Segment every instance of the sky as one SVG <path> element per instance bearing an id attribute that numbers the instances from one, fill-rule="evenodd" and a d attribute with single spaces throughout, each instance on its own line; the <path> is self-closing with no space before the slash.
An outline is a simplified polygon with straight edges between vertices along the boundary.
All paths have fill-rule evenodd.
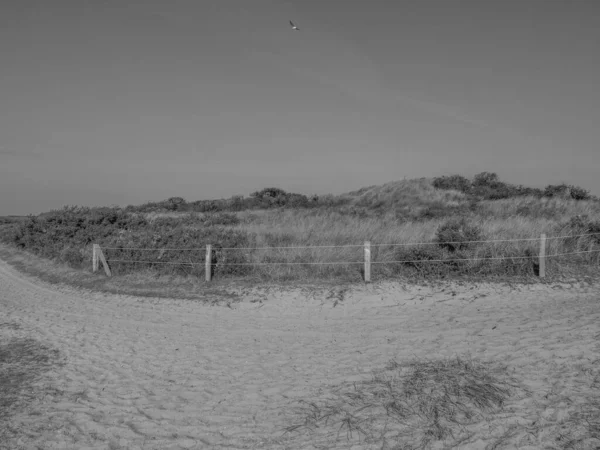
<path id="1" fill-rule="evenodd" d="M 245 196 L 269 186 L 304 194 L 338 194 L 395 180 L 456 174 L 470 177 L 483 171 L 496 172 L 502 181 L 536 187 L 566 182 L 600 195 L 600 129 L 600 1 L 594 0 L 115 0 L 4 0 L 0 17 L 0 215 L 35 214 L 68 205 L 98 206 L 139 204 L 180 196 L 189 201 Z M 290 19 L 301 29 L 291 30 Z"/>

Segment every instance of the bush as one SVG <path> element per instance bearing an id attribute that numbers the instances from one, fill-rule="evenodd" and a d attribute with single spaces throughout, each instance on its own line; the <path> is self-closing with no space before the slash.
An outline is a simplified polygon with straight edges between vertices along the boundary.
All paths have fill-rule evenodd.
<path id="1" fill-rule="evenodd" d="M 300 194 L 288 194 L 287 198 L 287 202 L 286 206 L 293 208 L 307 207 L 309 204 L 309 200 L 307 196 Z"/>
<path id="2" fill-rule="evenodd" d="M 471 188 L 471 182 L 466 178 L 462 176 L 458 175 L 452 175 L 450 176 L 446 176 L 438 177 L 434 178 L 432 184 L 434 188 L 439 189 L 449 190 L 451 189 L 460 191 L 464 193 L 468 193 Z"/>
<path id="3" fill-rule="evenodd" d="M 222 211 L 225 209 L 225 205 L 223 205 L 217 200 L 200 200 L 194 202 L 190 204 L 189 209 L 195 212 L 213 212 Z"/>
<path id="4" fill-rule="evenodd" d="M 600 221 L 594 221 L 596 222 L 592 222 L 588 223 L 587 232 L 587 233 L 592 234 L 591 238 L 596 244 L 600 244 Z"/>
<path id="5" fill-rule="evenodd" d="M 497 200 L 510 198 L 517 196 L 514 188 L 504 183 L 500 183 L 500 182 L 490 187 L 485 199 L 490 200 Z"/>
<path id="6" fill-rule="evenodd" d="M 244 200 L 243 196 L 239 195 L 235 195 L 234 197 L 233 195 L 229 201 L 229 207 L 231 211 L 242 211 L 244 208 Z"/>
<path id="7" fill-rule="evenodd" d="M 172 197 L 162 203 L 166 204 L 165 205 L 165 208 L 170 211 L 186 210 L 186 200 L 181 197 Z"/>
<path id="8" fill-rule="evenodd" d="M 580 232 L 585 232 L 588 226 L 589 220 L 589 219 L 588 215 L 576 215 L 578 216 L 571 217 L 568 223 L 568 225 L 573 231 Z"/>
<path id="9" fill-rule="evenodd" d="M 515 192 L 515 196 L 532 196 L 538 198 L 540 198 L 544 196 L 544 191 L 540 189 L 536 188 L 532 188 L 523 186 L 524 185 L 520 185 L 514 188 Z"/>
<path id="10" fill-rule="evenodd" d="M 575 186 L 570 186 L 570 197 L 576 200 L 587 200 L 591 199 L 590 192 L 582 188 Z"/>
<path id="11" fill-rule="evenodd" d="M 600 243 L 600 221 L 591 221 L 588 215 L 578 215 L 571 218 L 567 224 L 567 225 L 575 235 L 584 235 L 588 234 L 591 241 L 596 243 Z"/>
<path id="12" fill-rule="evenodd" d="M 250 196 L 262 199 L 266 197 L 274 198 L 281 197 L 286 195 L 286 192 L 282 189 L 274 187 L 269 187 L 256 192 L 251 193 Z"/>
<path id="13" fill-rule="evenodd" d="M 106 249 L 105 254 L 114 273 L 118 275 L 149 267 L 162 274 L 188 274 L 202 271 L 206 244 L 220 245 L 226 248 L 251 247 L 249 234 L 226 228 L 222 225 L 236 225 L 239 221 L 236 215 L 226 213 L 210 215 L 200 219 L 192 214 L 182 218 L 160 218 L 150 223 L 140 215 L 136 215 L 114 208 L 83 208 L 67 207 L 59 211 L 53 211 L 41 217 L 31 216 L 17 227 L 12 237 L 13 244 L 45 258 L 60 260 L 75 268 L 80 268 L 84 263 L 84 252 L 89 243 L 97 243 Z M 245 262 L 246 255 L 229 249 L 227 255 L 229 261 Z M 171 262 L 183 264 L 160 264 L 110 261 L 113 260 Z M 237 268 L 228 270 L 243 274 L 245 265 Z M 168 249 L 191 249 L 180 252 Z"/>
<path id="14" fill-rule="evenodd" d="M 425 245 L 427 246 L 404 247 L 399 247 L 394 254 L 394 261 L 400 261 L 400 267 L 408 268 L 424 276 L 430 275 L 438 276 L 447 271 L 443 261 L 439 261 L 445 259 L 445 254 L 440 247 L 433 245 Z"/>
<path id="15" fill-rule="evenodd" d="M 482 173 L 475 175 L 473 179 L 472 186 L 475 187 L 481 187 L 485 186 L 492 187 L 500 183 L 497 173 L 483 172 Z"/>
<path id="16" fill-rule="evenodd" d="M 68 247 L 61 251 L 59 259 L 60 261 L 65 263 L 74 268 L 80 268 L 84 261 L 83 251 L 72 247 Z"/>
<path id="17" fill-rule="evenodd" d="M 436 233 L 436 240 L 441 248 L 446 249 L 451 252 L 470 248 L 477 245 L 476 243 L 471 244 L 469 241 L 477 241 L 484 240 L 480 228 L 468 224 L 465 217 L 457 219 L 455 218 L 449 220 L 440 226 Z"/>
<path id="18" fill-rule="evenodd" d="M 556 197 L 566 197 L 569 193 L 569 186 L 564 183 L 557 185 L 548 185 L 544 190 L 544 196 L 549 198 Z"/>
<path id="19" fill-rule="evenodd" d="M 567 236 L 562 242 L 566 249 L 580 251 L 579 245 L 585 247 L 590 243 L 600 244 L 600 221 L 591 221 L 588 216 L 584 214 L 571 217 L 568 221 L 559 223 L 556 226 L 555 232 L 560 235 L 566 234 Z"/>

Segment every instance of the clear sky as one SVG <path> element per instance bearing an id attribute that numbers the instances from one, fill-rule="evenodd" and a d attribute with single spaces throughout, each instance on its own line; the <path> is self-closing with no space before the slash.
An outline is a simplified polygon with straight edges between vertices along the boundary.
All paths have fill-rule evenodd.
<path id="1" fill-rule="evenodd" d="M 0 17 L 0 215 L 37 213 L 73 204 L 90 206 L 138 204 L 180 195 L 189 201 L 244 195 L 271 186 L 308 195 L 344 192 L 396 180 L 457 173 L 469 177 L 483 171 L 497 172 L 503 181 L 537 187 L 563 182 L 578 185 L 600 196 L 600 0 L 124 0 L 4 0 Z M 293 31 L 287 21 L 293 20 L 301 31 Z"/>

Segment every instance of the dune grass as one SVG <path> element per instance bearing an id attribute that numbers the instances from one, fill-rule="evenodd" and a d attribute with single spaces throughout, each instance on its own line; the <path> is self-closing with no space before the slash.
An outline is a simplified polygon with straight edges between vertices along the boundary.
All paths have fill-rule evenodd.
<path id="1" fill-rule="evenodd" d="M 504 406 L 511 401 L 518 402 L 532 396 L 533 392 L 515 377 L 507 366 L 495 363 L 483 363 L 468 357 L 458 357 L 435 360 L 417 359 L 401 362 L 392 360 L 382 369 L 374 371 L 371 380 L 344 383 L 327 388 L 317 397 L 298 401 L 288 414 L 291 423 L 284 432 L 293 436 L 308 435 L 323 448 L 335 447 L 340 442 L 357 448 L 398 449 L 469 448 L 473 441 L 485 436 L 488 442 L 485 448 L 504 448 L 507 443 L 520 442 L 523 448 L 578 449 L 598 448 L 600 444 L 600 402 L 597 396 L 591 396 L 561 420 L 559 426 L 549 427 L 541 416 L 532 417 L 531 423 L 520 423 L 512 419 L 510 411 Z M 590 388 L 595 392 L 598 388 L 598 373 L 594 373 Z M 580 371 L 574 370 L 573 376 L 587 377 Z"/>
<path id="2" fill-rule="evenodd" d="M 165 276 L 185 280 L 204 280 L 206 244 L 213 245 L 212 279 L 260 282 L 360 282 L 363 278 L 365 240 L 371 243 L 371 277 L 373 281 L 387 279 L 425 280 L 464 277 L 531 279 L 539 274 L 538 258 L 541 234 L 546 233 L 546 277 L 553 278 L 596 272 L 600 262 L 600 202 L 594 198 L 576 200 L 565 195 L 546 197 L 532 194 L 525 188 L 511 188 L 489 175 L 474 177 L 472 192 L 466 189 L 464 180 L 458 184 L 462 190 L 434 187 L 442 182 L 435 179 L 404 180 L 366 188 L 338 196 L 326 196 L 295 207 L 286 206 L 284 192 L 273 187 L 263 191 L 278 194 L 277 198 L 266 196 L 261 199 L 270 208 L 238 210 L 244 199 L 211 203 L 210 208 L 222 208 L 205 212 L 193 211 L 183 199 L 170 199 L 169 208 L 157 207 L 99 208 L 70 207 L 0 226 L 0 240 L 32 254 L 90 273 L 93 243 L 101 246 L 115 278 L 136 275 L 149 283 Z M 527 193 L 493 200 L 485 198 L 522 192 Z M 478 193 L 484 182 L 489 182 L 483 194 Z"/>
<path id="3" fill-rule="evenodd" d="M 19 434 L 20 430 L 13 429 L 10 425 L 10 419 L 15 412 L 20 410 L 34 399 L 49 395 L 62 394 L 49 385 L 39 384 L 47 371 L 62 366 L 64 362 L 64 358 L 57 350 L 38 341 L 24 336 L 16 336 L 8 337 L 7 334 L 18 334 L 21 327 L 18 323 L 3 320 L 0 324 L 0 448 L 4 448 L 2 443 Z"/>

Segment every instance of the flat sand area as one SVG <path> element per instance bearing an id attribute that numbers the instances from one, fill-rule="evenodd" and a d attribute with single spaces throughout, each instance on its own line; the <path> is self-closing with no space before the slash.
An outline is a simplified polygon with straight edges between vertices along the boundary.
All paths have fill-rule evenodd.
<path id="1" fill-rule="evenodd" d="M 283 433 L 284 428 L 292 424 L 290 413 L 295 401 L 315 399 L 328 386 L 367 379 L 390 360 L 450 358 L 469 354 L 474 359 L 503 363 L 532 393 L 506 402 L 504 416 L 480 424 L 480 434 L 458 448 L 485 449 L 512 423 L 524 428 L 541 420 L 548 426 L 558 426 L 563 418 L 598 392 L 591 390 L 592 381 L 585 376 L 600 365 L 600 286 L 573 283 L 508 286 L 501 284 L 460 284 L 452 281 L 438 287 L 407 286 L 396 282 L 383 282 L 349 288 L 247 289 L 238 302 L 213 306 L 201 301 L 144 298 L 88 292 L 62 286 L 54 286 L 22 274 L 0 260 L 0 326 L 0 339 L 31 338 L 58 350 L 65 363 L 48 371 L 37 382 L 41 391 L 50 392 L 31 401 L 4 425 L 22 433 L 11 438 L 7 448 L 76 449 L 324 448 L 365 448 L 340 439 L 338 444 L 319 447 L 313 435 Z M 543 448 L 523 431 L 495 448 Z"/>

